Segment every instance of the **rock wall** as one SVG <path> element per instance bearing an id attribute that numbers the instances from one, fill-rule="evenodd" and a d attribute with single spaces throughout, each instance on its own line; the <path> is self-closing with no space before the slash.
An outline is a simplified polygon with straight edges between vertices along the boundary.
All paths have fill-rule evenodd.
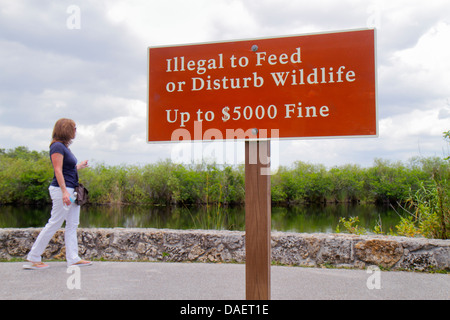
<path id="1" fill-rule="evenodd" d="M 363 268 L 372 264 L 393 270 L 419 270 L 423 271 L 450 270 L 450 240 L 432 240 L 428 239 L 384 236 L 364 236 L 344 234 L 307 234 L 272 232 L 272 261 L 281 264 L 303 266 L 318 266 L 325 265 L 339 267 Z M 125 229 L 121 228 L 105 229 L 86 229 L 78 229 L 79 251 L 81 256 L 86 259 L 120 260 L 127 261 L 165 261 L 182 262 L 187 261 L 210 262 L 245 262 L 245 233 L 237 231 L 147 229 Z M 25 257 L 40 232 L 41 228 L 28 228 L 26 229 L 0 229 L 0 260 L 6 260 Z M 64 230 L 60 229 L 55 235 L 43 255 L 43 259 L 65 259 Z"/>

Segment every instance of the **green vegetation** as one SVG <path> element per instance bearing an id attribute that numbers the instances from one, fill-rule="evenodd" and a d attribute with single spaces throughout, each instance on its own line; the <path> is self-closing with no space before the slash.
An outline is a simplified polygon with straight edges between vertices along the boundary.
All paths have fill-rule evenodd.
<path id="1" fill-rule="evenodd" d="M 386 179 L 376 180 L 371 181 L 373 187 L 380 186 L 379 190 L 383 190 L 383 185 L 387 187 L 390 183 L 397 184 L 401 188 L 395 191 L 390 188 L 385 189 L 387 192 L 380 192 L 379 195 L 384 194 L 383 198 L 391 200 L 396 199 L 397 203 L 402 202 L 406 205 L 402 208 L 404 213 L 401 217 L 400 223 L 396 226 L 397 234 L 410 237 L 420 236 L 428 238 L 433 238 L 450 239 L 450 156 L 442 160 L 438 158 L 420 159 L 412 161 L 413 165 L 406 172 L 402 167 L 394 168 L 386 168 L 381 171 L 391 171 L 391 173 L 404 172 L 395 179 L 388 179 L 390 182 L 386 183 Z M 336 231 L 339 232 L 341 223 L 346 232 L 360 234 L 365 233 L 365 230 L 358 225 L 359 220 L 358 217 L 352 217 L 348 220 L 342 217 Z M 382 222 L 380 221 L 373 232 L 378 233 L 384 233 L 382 229 Z M 443 133 L 444 139 L 450 143 L 450 130 Z M 411 184 L 407 193 L 401 186 L 407 181 Z M 415 172 L 412 176 L 408 172 Z M 378 181 L 385 181 L 380 185 Z M 394 233 L 391 229 L 389 233 Z"/>
<path id="2" fill-rule="evenodd" d="M 351 164 L 332 168 L 298 161 L 289 167 L 282 167 L 271 177 L 272 191 L 272 202 L 277 205 L 307 204 L 352 202 L 353 203 L 382 203 L 401 204 L 404 212 L 398 213 L 403 217 L 397 228 L 398 234 L 410 236 L 423 236 L 435 238 L 450 238 L 450 159 L 434 158 L 413 158 L 406 163 L 375 159 L 373 166 L 366 168 Z M 101 163 L 80 171 L 80 179 L 89 189 L 90 203 L 95 204 L 104 204 L 167 205 L 171 204 L 192 205 L 214 205 L 219 208 L 224 205 L 243 204 L 245 200 L 245 175 L 243 166 L 223 166 L 212 163 L 206 163 L 194 165 L 181 165 L 166 161 L 140 166 L 129 165 L 109 166 Z M 53 171 L 48 152 L 29 151 L 26 147 L 18 147 L 10 150 L 0 149 L 0 204 L 38 204 L 49 203 L 48 187 L 53 177 Z M 358 222 L 355 218 L 348 220 L 342 219 L 343 231 L 359 233 L 365 231 L 358 227 Z M 383 233 L 381 220 L 374 232 Z M 443 134 L 445 139 L 450 140 L 450 131 Z"/>
<path id="3" fill-rule="evenodd" d="M 435 167 L 450 166 L 439 158 L 413 158 L 406 164 L 399 162 L 391 162 L 380 159 L 375 159 L 373 167 L 363 168 L 357 165 L 347 165 L 335 167 L 328 170 L 322 165 L 314 165 L 301 162 L 297 162 L 290 168 L 282 167 L 272 178 L 272 200 L 276 202 L 305 203 L 332 202 L 370 202 L 387 203 L 406 202 L 409 197 L 410 190 L 417 190 L 422 182 L 430 181 Z"/>
<path id="4" fill-rule="evenodd" d="M 401 203 L 405 205 L 415 203 L 414 199 L 419 201 L 420 192 L 434 185 L 438 196 L 443 197 L 448 186 L 450 165 L 448 161 L 438 158 L 413 158 L 408 163 L 392 162 L 376 158 L 372 167 L 364 168 L 357 165 L 349 165 L 339 166 L 328 169 L 324 166 L 297 161 L 290 167 L 281 167 L 272 177 L 272 201 L 278 205 L 291 204 L 313 204 L 329 202 L 338 203 L 346 202 L 381 203 Z M 80 171 L 80 179 L 89 189 L 90 202 L 94 204 L 213 204 L 218 205 L 243 204 L 245 199 L 245 175 L 243 166 L 223 166 L 212 163 L 208 164 L 187 165 L 175 164 L 168 160 L 142 166 L 128 165 L 109 166 L 101 163 Z M 49 203 L 48 187 L 53 177 L 52 166 L 47 152 L 29 151 L 25 146 L 10 150 L 0 149 L 0 203 L 21 204 Z M 442 206 L 446 203 L 443 199 Z"/>
<path id="5" fill-rule="evenodd" d="M 339 219 L 339 224 L 336 229 L 336 232 L 339 233 L 341 232 L 340 228 L 340 224 L 342 224 L 345 229 L 348 233 L 361 235 L 366 233 L 366 230 L 360 226 L 359 225 L 359 217 L 357 216 L 355 217 L 351 217 L 348 219 L 343 217 Z"/>
<path id="6" fill-rule="evenodd" d="M 422 183 L 420 189 L 413 193 L 408 201 L 409 210 L 405 209 L 408 214 L 406 217 L 402 217 L 399 225 L 397 226 L 398 234 L 411 237 L 416 236 L 423 236 L 429 238 L 433 238 L 450 239 L 450 196 L 448 178 L 441 180 L 434 178 L 432 182 L 427 184 Z"/>
<path id="7" fill-rule="evenodd" d="M 79 171 L 80 180 L 89 190 L 90 203 L 95 204 L 218 204 L 240 204 L 244 202 L 245 182 L 243 167 L 220 166 L 213 164 L 206 164 L 187 166 L 172 163 L 169 160 L 143 166 L 126 165 L 110 166 L 101 163 Z M 48 152 L 29 151 L 25 146 L 9 150 L 0 149 L 0 204 L 35 204 L 50 203 L 48 187 L 53 177 L 53 171 Z"/>
<path id="8" fill-rule="evenodd" d="M 48 152 L 42 152 L 30 151 L 25 147 L 17 147 L 16 149 L 7 151 L 0 149 L 0 203 L 19 203 L 23 204 L 49 202 L 48 187 L 53 177 L 53 169 L 49 159 Z"/>

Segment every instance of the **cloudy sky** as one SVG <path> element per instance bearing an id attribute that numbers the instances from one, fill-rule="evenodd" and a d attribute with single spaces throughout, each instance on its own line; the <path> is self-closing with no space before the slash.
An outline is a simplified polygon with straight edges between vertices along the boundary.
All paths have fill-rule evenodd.
<path id="1" fill-rule="evenodd" d="M 78 134 L 72 148 L 79 160 L 88 159 L 93 163 L 120 164 L 143 164 L 171 158 L 188 162 L 211 158 L 216 145 L 211 143 L 180 146 L 168 143 L 148 144 L 146 140 L 147 114 L 147 47 L 155 46 L 256 38 L 377 27 L 377 61 L 379 138 L 293 140 L 283 141 L 273 147 L 274 162 L 287 166 L 297 160 L 334 166 L 349 163 L 370 166 L 375 158 L 404 161 L 415 156 L 447 156 L 450 152 L 448 145 L 442 138 L 442 132 L 450 129 L 450 2 L 446 0 L 417 1 L 413 0 L 364 1 L 354 0 L 320 0 L 314 1 L 292 0 L 140 0 L 50 1 L 0 0 L 0 148 L 8 149 L 23 145 L 32 150 L 47 150 L 55 120 L 63 117 L 72 118 L 77 122 Z M 243 162 L 242 143 L 233 143 L 226 146 L 228 153 L 215 161 Z"/>

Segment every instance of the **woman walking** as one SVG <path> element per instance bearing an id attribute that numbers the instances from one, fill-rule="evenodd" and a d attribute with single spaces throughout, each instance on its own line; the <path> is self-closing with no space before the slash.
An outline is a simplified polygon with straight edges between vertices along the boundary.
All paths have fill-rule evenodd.
<path id="1" fill-rule="evenodd" d="M 80 259 L 78 253 L 77 229 L 79 222 L 80 206 L 72 202 L 74 195 L 74 188 L 78 186 L 78 174 L 77 170 L 82 169 L 88 166 L 87 160 L 77 164 L 77 160 L 70 150 L 69 147 L 76 135 L 76 123 L 72 120 L 63 118 L 57 121 L 54 127 L 50 147 L 50 156 L 54 171 L 54 178 L 49 188 L 49 192 L 52 200 L 52 207 L 51 216 L 48 222 L 40 233 L 27 257 L 31 265 L 23 265 L 27 269 L 44 269 L 50 266 L 41 261 L 41 256 L 54 234 L 62 225 L 66 220 L 65 233 L 66 260 L 68 266 L 76 265 L 81 266 L 91 265 L 92 262 Z"/>

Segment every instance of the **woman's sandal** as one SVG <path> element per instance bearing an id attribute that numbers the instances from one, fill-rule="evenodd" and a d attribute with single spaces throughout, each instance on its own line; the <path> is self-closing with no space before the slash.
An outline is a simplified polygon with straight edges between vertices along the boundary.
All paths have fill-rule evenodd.
<path id="1" fill-rule="evenodd" d="M 84 266 L 88 266 L 92 265 L 92 262 L 90 261 L 85 260 L 81 260 L 76 263 L 71 265 L 72 266 L 77 266 L 79 267 Z"/>
<path id="2" fill-rule="evenodd" d="M 27 261 L 31 263 L 31 265 L 23 265 L 23 268 L 29 270 L 37 270 L 50 268 L 48 267 L 50 266 L 42 262 L 39 262 Z"/>

